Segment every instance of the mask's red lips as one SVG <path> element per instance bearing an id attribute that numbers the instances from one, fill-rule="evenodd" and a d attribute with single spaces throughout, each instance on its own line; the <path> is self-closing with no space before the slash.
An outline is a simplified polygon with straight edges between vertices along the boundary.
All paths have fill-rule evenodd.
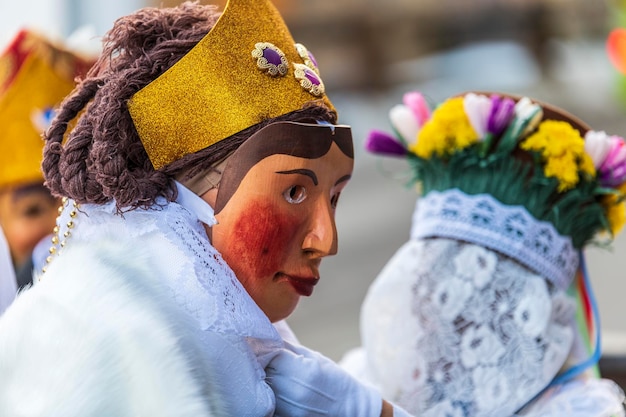
<path id="1" fill-rule="evenodd" d="M 312 295 L 314 286 L 319 282 L 319 277 L 300 277 L 296 276 L 284 275 L 292 286 L 300 296 L 308 296 Z"/>

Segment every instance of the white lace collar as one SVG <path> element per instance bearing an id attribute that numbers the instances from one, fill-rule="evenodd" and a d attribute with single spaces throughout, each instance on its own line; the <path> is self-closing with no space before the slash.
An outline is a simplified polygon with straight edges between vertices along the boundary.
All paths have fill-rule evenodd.
<path id="1" fill-rule="evenodd" d="M 179 194 L 176 202 L 170 204 L 162 197 L 150 208 L 139 208 L 118 213 L 114 201 L 102 205 L 94 204 L 83 204 L 75 212 L 71 209 L 73 202 L 68 200 L 63 211 L 57 221 L 59 237 L 70 231 L 68 225 L 72 224 L 71 236 L 65 249 L 57 248 L 59 252 L 69 249 L 72 245 L 102 239 L 132 239 L 144 245 L 150 254 L 150 262 L 155 262 L 164 273 L 163 277 L 178 303 L 197 319 L 201 329 L 246 338 L 253 338 L 276 344 L 282 340 L 273 326 L 235 276 L 233 272 L 208 240 L 202 223 L 212 225 L 216 223 L 212 208 L 200 198 L 181 185 L 177 184 Z"/>
<path id="2" fill-rule="evenodd" d="M 187 188 L 179 182 L 175 180 L 178 192 L 176 202 L 187 209 L 193 214 L 196 215 L 199 220 L 209 226 L 214 226 L 217 222 L 214 215 L 214 211 L 212 207 L 200 197 Z"/>
<path id="3" fill-rule="evenodd" d="M 230 269 L 223 260 L 222 279 L 210 286 L 213 297 L 224 297 L 238 307 L 226 321 L 231 325 L 222 324 L 223 328 L 218 327 L 220 331 L 227 333 L 233 332 L 241 336 L 254 338 L 258 341 L 247 340 L 257 357 L 266 356 L 281 342 L 281 337 L 277 331 L 237 279 L 225 279 L 229 274 L 225 272 Z M 212 206 L 176 180 L 178 192 L 176 202 L 186 209 L 200 221 L 209 226 L 217 224 Z M 211 309 L 211 305 L 204 301 L 195 306 L 197 312 L 207 309 Z M 212 265 L 213 268 L 219 268 L 220 261 L 216 265 Z M 207 285 L 204 290 L 208 290 Z"/>

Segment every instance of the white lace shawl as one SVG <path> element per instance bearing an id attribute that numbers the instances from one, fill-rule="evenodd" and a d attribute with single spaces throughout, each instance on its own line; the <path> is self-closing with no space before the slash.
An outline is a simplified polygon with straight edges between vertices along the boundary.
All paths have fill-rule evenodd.
<path id="1" fill-rule="evenodd" d="M 50 265 L 42 281 L 22 291 L 0 319 L 0 416 L 43 417 L 69 417 L 100 416 L 131 417 L 141 416 L 162 417 L 207 417 L 232 416 L 231 408 L 221 390 L 222 382 L 213 371 L 214 364 L 209 363 L 195 321 L 172 300 L 159 270 L 149 262 L 143 262 L 150 256 L 143 247 L 127 240 L 102 239 L 85 245 L 73 245 Z M 226 346 L 228 352 L 237 351 L 218 337 L 213 337 L 211 348 L 217 350 Z"/>
<path id="2" fill-rule="evenodd" d="M 71 217 L 72 200 L 68 201 L 58 221 L 60 242 L 57 247 L 58 257 L 74 245 L 86 245 L 101 239 L 115 239 L 140 245 L 148 249 L 152 256 L 144 261 L 154 263 L 162 271 L 173 299 L 196 320 L 199 327 L 205 334 L 218 333 L 225 336 L 239 353 L 248 359 L 248 364 L 227 361 L 215 367 L 222 375 L 224 385 L 233 384 L 233 395 L 255 399 L 253 407 L 249 399 L 240 402 L 242 409 L 235 414 L 242 416 L 261 416 L 272 411 L 274 404 L 273 393 L 264 381 L 265 375 L 264 369 L 276 350 L 282 346 L 282 339 L 268 319 L 248 294 L 220 255 L 209 242 L 203 226 L 199 218 L 210 224 L 214 220 L 211 207 L 179 184 L 179 202 L 168 203 L 163 200 L 148 209 L 139 209 L 117 214 L 114 203 L 103 205 L 80 205 L 75 216 Z M 218 353 L 207 344 L 206 354 L 215 362 L 221 360 Z M 59 244 L 65 240 L 64 248 Z M 245 367 L 251 368 L 240 372 Z"/>

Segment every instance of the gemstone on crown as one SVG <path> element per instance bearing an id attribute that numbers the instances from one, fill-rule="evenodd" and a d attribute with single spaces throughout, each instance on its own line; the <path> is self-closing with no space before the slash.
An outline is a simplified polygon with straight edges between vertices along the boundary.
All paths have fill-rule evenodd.
<path id="1" fill-rule="evenodd" d="M 304 64 L 315 71 L 319 76 L 319 70 L 317 62 L 313 54 L 303 45 L 297 42 L 295 45 L 297 51 L 299 55 L 303 60 Z"/>
<path id="2" fill-rule="evenodd" d="M 321 96 L 324 94 L 325 90 L 324 84 L 318 74 L 312 69 L 306 65 L 302 64 L 295 63 L 294 65 L 295 69 L 294 74 L 295 78 L 299 81 L 301 86 L 307 91 L 313 95 L 317 96 Z"/>
<path id="3" fill-rule="evenodd" d="M 257 65 L 259 69 L 266 71 L 267 74 L 271 76 L 284 76 L 288 70 L 288 62 L 286 56 L 279 48 L 272 44 L 267 42 L 260 42 L 255 44 L 255 48 L 252 52 L 252 57 L 257 59 Z"/>

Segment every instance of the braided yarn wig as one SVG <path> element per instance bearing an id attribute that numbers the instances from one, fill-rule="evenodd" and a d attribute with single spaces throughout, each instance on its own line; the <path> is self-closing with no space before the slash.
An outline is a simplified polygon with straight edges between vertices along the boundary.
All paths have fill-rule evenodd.
<path id="1" fill-rule="evenodd" d="M 45 135 L 46 143 L 42 166 L 46 183 L 54 195 L 69 197 L 79 203 L 103 204 L 114 199 L 119 211 L 151 206 L 160 195 L 170 201 L 177 197 L 173 177 L 183 172 L 186 177 L 190 177 L 224 159 L 251 135 L 265 125 L 282 120 L 308 122 L 322 120 L 335 123 L 337 114 L 315 100 L 301 109 L 272 119 L 258 114 L 259 123 L 244 130 L 214 145 L 175 161 L 159 170 L 154 169 L 141 142 L 127 108 L 127 102 L 135 93 L 157 78 L 189 52 L 213 27 L 221 14 L 214 5 L 201 5 L 196 2 L 186 2 L 174 8 L 145 8 L 117 20 L 112 29 L 103 37 L 103 53 L 86 76 L 63 102 L 55 119 Z M 77 116 L 75 127 L 68 131 Z"/>

